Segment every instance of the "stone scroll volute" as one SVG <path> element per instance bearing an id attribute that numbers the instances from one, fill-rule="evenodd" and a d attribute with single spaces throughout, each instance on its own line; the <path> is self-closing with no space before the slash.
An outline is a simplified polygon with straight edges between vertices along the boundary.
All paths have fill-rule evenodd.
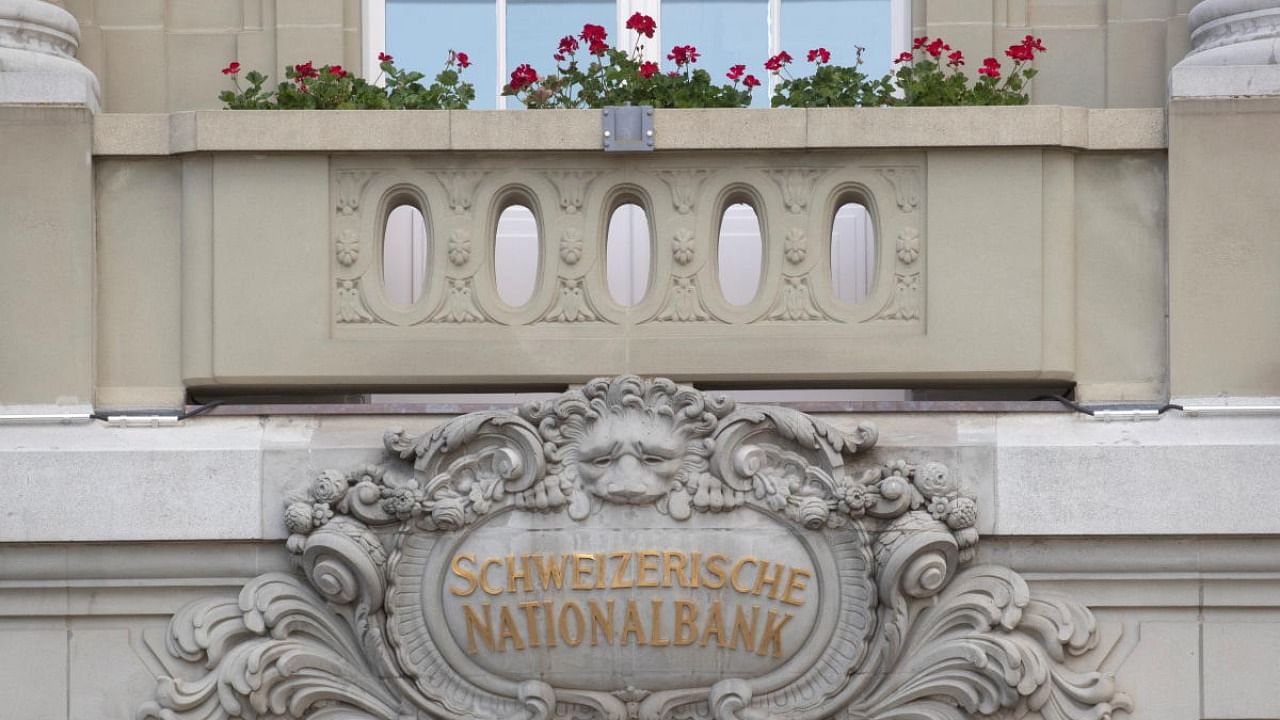
<path id="1" fill-rule="evenodd" d="M 138 718 L 491 719 L 599 718 L 606 720 L 821 718 L 956 720 L 978 716 L 1092 720 L 1130 706 L 1108 676 L 1063 665 L 1097 643 L 1093 615 L 1069 598 L 1033 596 L 1017 573 L 999 566 L 972 566 L 978 507 L 944 464 L 867 456 L 878 436 L 869 423 L 845 433 L 793 409 L 745 406 L 662 379 L 601 378 L 515 413 L 491 412 L 462 416 L 426 434 L 386 433 L 387 461 L 349 471 L 324 471 L 285 513 L 299 574 L 270 573 L 254 579 L 235 597 L 192 602 L 171 620 L 164 651 L 191 672 L 164 678 Z"/>

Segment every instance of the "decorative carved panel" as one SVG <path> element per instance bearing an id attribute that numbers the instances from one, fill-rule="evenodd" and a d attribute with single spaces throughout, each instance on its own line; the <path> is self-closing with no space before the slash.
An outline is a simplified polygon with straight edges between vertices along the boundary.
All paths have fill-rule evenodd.
<path id="1" fill-rule="evenodd" d="M 298 574 L 266 573 L 247 584 L 237 598 L 198 600 L 171 621 L 166 651 L 191 673 L 163 679 L 139 718 L 569 719 L 638 720 L 813 718 L 956 720 L 972 717 L 1096 720 L 1130 704 L 1106 675 L 1065 664 L 1098 642 L 1092 613 L 1066 596 L 1032 595 L 1023 579 L 1006 567 L 973 565 L 978 507 L 972 494 L 940 463 L 868 457 L 878 433 L 869 423 L 845 433 L 793 409 L 747 406 L 662 379 L 604 378 L 514 413 L 488 412 L 464 415 L 426 434 L 386 433 L 387 460 L 374 466 L 323 472 L 310 486 L 310 497 L 285 509 Z"/>

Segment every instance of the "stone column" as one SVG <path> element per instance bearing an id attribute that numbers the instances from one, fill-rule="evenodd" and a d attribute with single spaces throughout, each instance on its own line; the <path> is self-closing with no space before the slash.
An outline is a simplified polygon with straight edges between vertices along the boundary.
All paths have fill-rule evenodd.
<path id="1" fill-rule="evenodd" d="M 1169 178 L 1170 360 L 1172 393 L 1176 398 L 1269 399 L 1280 397 L 1280 222 L 1280 166 L 1276 152 L 1280 129 L 1280 0 L 1203 0 L 1189 14 L 1192 50 L 1171 72 L 1169 114 Z"/>
<path id="2" fill-rule="evenodd" d="M 96 112 L 100 109 L 100 94 L 96 76 L 75 58 L 79 42 L 79 27 L 74 17 L 67 11 L 51 3 L 40 0 L 0 0 L 0 104 L 81 104 Z"/>
<path id="3" fill-rule="evenodd" d="M 0 256 L 5 260 L 0 265 L 0 407 L 29 407 L 39 413 L 50 405 L 87 407 L 93 400 L 94 362 L 94 194 L 92 152 L 92 115 L 99 107 L 98 83 L 92 73 L 75 59 L 79 26 L 68 12 L 50 3 L 33 0 L 0 0 Z"/>

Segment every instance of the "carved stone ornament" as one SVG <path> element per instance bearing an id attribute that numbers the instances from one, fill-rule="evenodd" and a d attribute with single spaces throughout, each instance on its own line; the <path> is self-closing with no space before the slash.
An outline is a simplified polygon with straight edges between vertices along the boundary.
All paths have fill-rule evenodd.
<path id="1" fill-rule="evenodd" d="M 484 412 L 462 416 L 426 434 L 386 433 L 387 461 L 350 472 L 324 471 L 285 515 L 299 574 L 269 573 L 250 581 L 236 598 L 210 598 L 187 605 L 170 622 L 166 650 L 187 671 L 160 679 L 156 698 L 142 707 L 139 718 L 456 719 L 742 720 L 847 718 L 851 720 L 962 720 L 972 717 L 1096 720 L 1130 704 L 1103 673 L 1067 669 L 1063 661 L 1097 643 L 1090 611 L 1065 596 L 1033 596 L 1017 573 L 1000 566 L 969 566 L 977 539 L 975 500 L 941 463 L 868 459 L 877 431 L 864 423 L 848 434 L 792 409 L 744 406 L 664 379 L 606 378 L 515 412 Z"/>

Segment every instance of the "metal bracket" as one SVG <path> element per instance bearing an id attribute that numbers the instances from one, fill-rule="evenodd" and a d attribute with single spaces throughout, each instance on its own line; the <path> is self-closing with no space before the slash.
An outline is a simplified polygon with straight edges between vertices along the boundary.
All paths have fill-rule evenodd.
<path id="1" fill-rule="evenodd" d="M 650 106 L 628 106 L 606 106 L 602 111 L 603 145 L 604 152 L 646 152 L 655 150 L 654 108 Z"/>

